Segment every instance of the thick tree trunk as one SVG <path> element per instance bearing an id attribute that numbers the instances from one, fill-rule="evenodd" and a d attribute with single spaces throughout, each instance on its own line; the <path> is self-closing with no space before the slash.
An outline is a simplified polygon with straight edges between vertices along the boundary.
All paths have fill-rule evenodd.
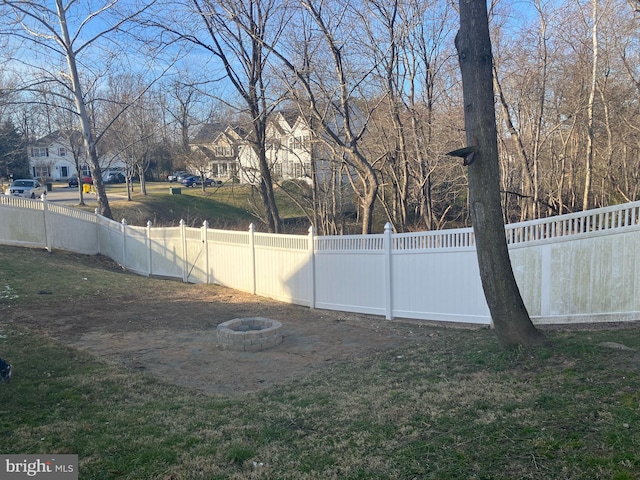
<path id="1" fill-rule="evenodd" d="M 533 325 L 521 297 L 510 262 L 501 212 L 497 139 L 492 71 L 492 54 L 489 33 L 486 0 L 460 0 L 460 29 L 456 37 L 456 44 L 462 76 L 466 135 L 468 146 L 474 146 L 476 151 L 472 157 L 465 160 L 473 162 L 468 167 L 469 200 L 481 279 L 487 302 L 499 341 L 505 347 L 521 345 L 528 346 L 544 344 L 547 340 Z"/>
<path id="2" fill-rule="evenodd" d="M 269 165 L 266 153 L 266 106 L 260 107 L 261 100 L 253 93 L 245 98 L 252 113 L 253 119 L 254 139 L 253 137 L 254 148 L 257 158 L 260 175 L 260 181 L 259 190 L 265 210 L 268 231 L 271 233 L 281 233 L 281 221 L 273 187 L 273 182 Z M 249 92 L 254 92 L 259 89 L 253 84 Z"/>
<path id="3" fill-rule="evenodd" d="M 363 194 L 361 199 L 363 215 L 362 216 L 362 234 L 371 234 L 373 230 L 373 219 L 374 207 L 378 191 L 378 181 L 374 170 L 370 168 L 362 179 L 365 186 Z"/>

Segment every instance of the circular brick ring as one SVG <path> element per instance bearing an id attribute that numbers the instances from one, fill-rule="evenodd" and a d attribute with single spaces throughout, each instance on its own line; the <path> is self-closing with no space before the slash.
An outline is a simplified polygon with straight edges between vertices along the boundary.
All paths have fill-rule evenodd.
<path id="1" fill-rule="evenodd" d="M 283 337 L 281 333 L 282 323 L 276 320 L 260 317 L 250 317 L 246 318 L 237 318 L 222 323 L 217 326 L 217 332 L 218 342 L 224 349 L 244 351 L 258 351 L 267 349 L 275 346 L 279 344 L 283 341 Z"/>

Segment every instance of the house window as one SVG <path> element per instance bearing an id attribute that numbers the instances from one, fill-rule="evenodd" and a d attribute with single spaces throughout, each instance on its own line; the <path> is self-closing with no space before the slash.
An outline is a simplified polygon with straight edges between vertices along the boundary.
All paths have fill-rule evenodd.
<path id="1" fill-rule="evenodd" d="M 282 178 L 282 164 L 279 162 L 278 162 L 273 165 L 273 176 L 276 178 Z"/>
<path id="2" fill-rule="evenodd" d="M 32 147 L 31 150 L 31 156 L 34 157 L 48 157 L 49 155 L 48 148 L 44 147 Z"/>
<path id="3" fill-rule="evenodd" d="M 308 136 L 295 136 L 297 137 L 289 138 L 289 149 L 301 150 L 306 149 L 309 138 Z"/>
<path id="4" fill-rule="evenodd" d="M 215 149 L 215 154 L 216 156 L 225 157 L 229 157 L 233 155 L 233 152 L 231 147 L 227 145 L 228 146 L 216 146 Z"/>
<path id="5" fill-rule="evenodd" d="M 50 167 L 47 165 L 37 165 L 33 167 L 34 178 L 49 178 L 51 175 L 50 171 Z"/>
<path id="6" fill-rule="evenodd" d="M 63 157 L 67 155 L 67 149 L 64 147 L 59 147 L 58 151 L 58 155 L 61 157 Z"/>

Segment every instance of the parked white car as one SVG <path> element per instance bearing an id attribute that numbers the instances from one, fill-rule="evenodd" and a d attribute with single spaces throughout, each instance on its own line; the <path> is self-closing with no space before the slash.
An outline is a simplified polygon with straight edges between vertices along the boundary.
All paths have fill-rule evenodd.
<path id="1" fill-rule="evenodd" d="M 15 196 L 34 199 L 39 198 L 43 195 L 46 195 L 46 187 L 38 182 L 37 180 L 29 179 L 15 179 L 5 191 L 5 195 Z"/>

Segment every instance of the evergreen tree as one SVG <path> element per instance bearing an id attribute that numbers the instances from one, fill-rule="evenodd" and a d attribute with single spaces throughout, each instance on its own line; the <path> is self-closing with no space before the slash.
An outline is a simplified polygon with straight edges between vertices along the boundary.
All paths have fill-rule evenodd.
<path id="1" fill-rule="evenodd" d="M 0 125 L 0 176 L 7 178 L 11 176 L 15 178 L 29 178 L 29 160 L 26 152 L 25 143 L 23 138 L 11 122 L 5 122 Z"/>

